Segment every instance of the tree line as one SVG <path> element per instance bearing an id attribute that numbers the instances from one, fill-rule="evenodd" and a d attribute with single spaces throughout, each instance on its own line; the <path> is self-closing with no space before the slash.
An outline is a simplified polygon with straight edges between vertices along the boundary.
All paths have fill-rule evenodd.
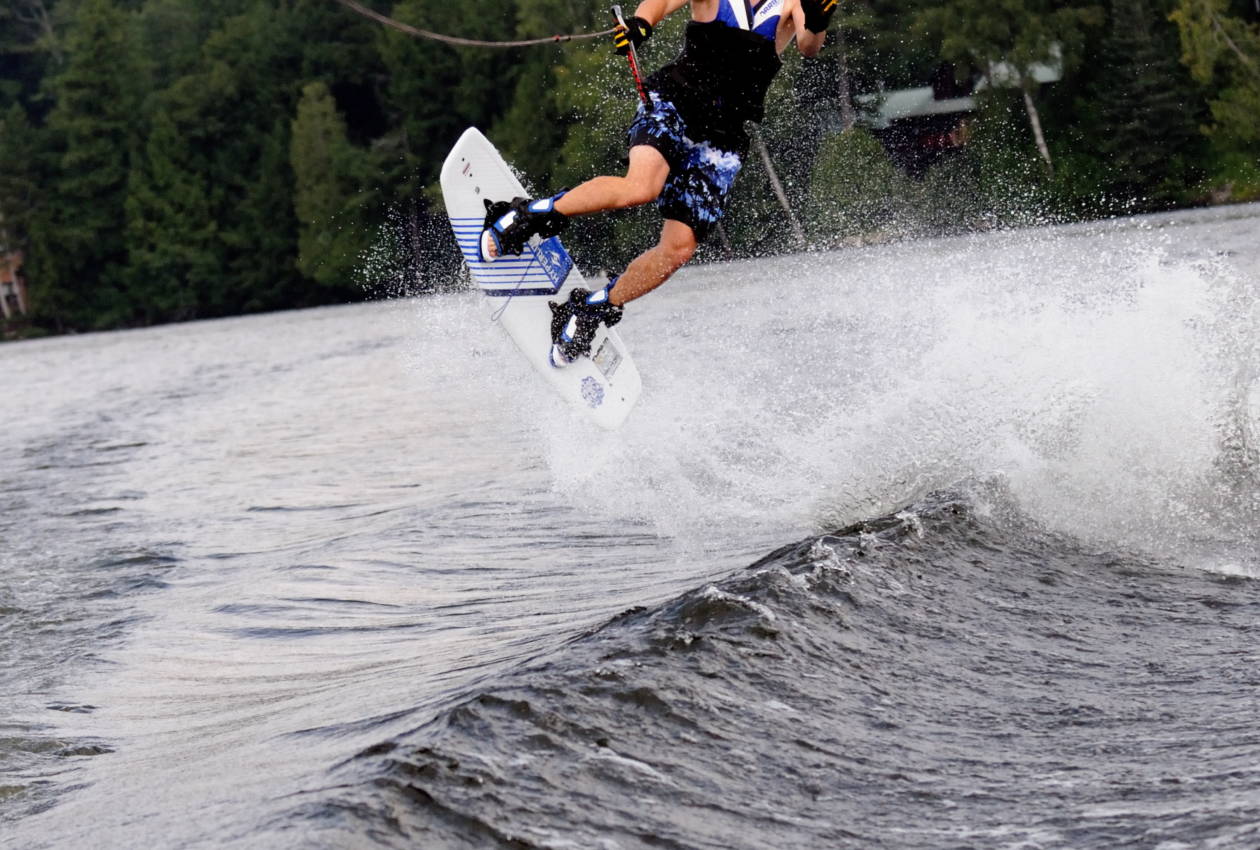
<path id="1" fill-rule="evenodd" d="M 440 288 L 460 281 L 459 258 L 443 218 L 436 177 L 448 148 L 468 124 L 483 128 L 540 193 L 623 168 L 624 133 L 637 102 L 625 65 L 602 40 L 510 49 L 458 48 L 409 36 L 354 14 L 332 0 L 9 0 L 0 10 L 0 249 L 24 251 L 36 327 L 52 331 L 103 329 L 321 304 Z M 847 0 L 819 59 L 790 57 L 774 88 L 761 138 L 810 245 L 977 227 L 1122 213 L 1260 196 L 1260 29 L 1252 0 Z M 958 151 L 913 177 L 895 169 L 863 118 L 888 90 L 923 84 L 946 68 L 964 82 L 1000 66 L 1010 80 L 983 90 Z M 422 29 L 486 40 L 522 39 L 608 28 L 606 7 L 583 0 L 377 0 L 374 9 Z M 724 229 L 701 256 L 761 255 L 798 246 L 761 158 L 751 156 Z M 570 240 L 585 267 L 617 269 L 653 238 L 656 218 L 642 210 L 582 219 Z M 667 22 L 642 52 L 650 68 L 672 57 L 681 41 L 682 19 Z M 1043 86 L 1031 69 L 1049 63 L 1062 67 L 1062 81 Z"/>

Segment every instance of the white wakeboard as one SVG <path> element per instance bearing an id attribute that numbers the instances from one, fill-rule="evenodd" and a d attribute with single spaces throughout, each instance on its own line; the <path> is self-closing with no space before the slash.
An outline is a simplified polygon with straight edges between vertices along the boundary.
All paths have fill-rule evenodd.
<path id="1" fill-rule="evenodd" d="M 507 201 L 528 195 L 495 147 L 474 127 L 465 131 L 446 158 L 441 174 L 441 186 L 449 219 L 472 278 L 482 292 L 488 315 L 505 330 L 529 363 L 560 395 L 598 424 L 609 429 L 620 427 L 641 393 L 641 377 L 617 331 L 601 326 L 592 343 L 591 354 L 558 369 L 549 361 L 551 312 L 547 302 L 566 300 L 571 289 L 579 286 L 593 291 L 603 286 L 586 281 L 557 237 L 541 240 L 534 236 L 519 257 L 505 256 L 491 263 L 481 262 L 477 248 L 486 215 L 484 200 Z"/>

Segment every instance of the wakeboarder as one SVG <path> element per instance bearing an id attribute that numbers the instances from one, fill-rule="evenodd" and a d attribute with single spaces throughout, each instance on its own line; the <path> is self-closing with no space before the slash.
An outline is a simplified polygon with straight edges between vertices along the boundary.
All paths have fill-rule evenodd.
<path id="1" fill-rule="evenodd" d="M 767 90 L 782 64 L 780 55 L 794 39 L 801 54 L 809 58 L 820 52 L 837 0 L 642 0 L 633 15 L 614 31 L 615 52 L 625 55 L 648 39 L 662 19 L 690 3 L 691 13 L 681 54 L 644 81 L 645 97 L 628 132 L 629 166 L 625 176 L 600 176 L 550 198 L 487 202 L 486 222 L 477 247 L 484 262 L 520 253 L 533 235 L 549 238 L 564 230 L 569 217 L 657 202 L 664 222 L 658 243 L 631 262 L 625 271 L 600 290 L 573 289 L 567 302 L 553 304 L 551 365 L 562 366 L 588 353 L 598 325 L 612 326 L 622 318 L 623 305 L 657 288 L 692 258 L 697 247 L 723 215 L 729 195 L 750 143 L 743 123 L 762 121 Z"/>

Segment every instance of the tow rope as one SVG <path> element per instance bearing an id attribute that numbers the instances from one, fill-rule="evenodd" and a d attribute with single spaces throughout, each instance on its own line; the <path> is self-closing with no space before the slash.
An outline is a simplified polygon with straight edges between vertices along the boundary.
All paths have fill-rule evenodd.
<path id="1" fill-rule="evenodd" d="M 491 48 L 511 48 L 560 43 L 576 40 L 597 38 L 609 35 L 613 32 L 613 28 L 597 32 L 570 34 L 523 40 L 507 41 L 488 41 L 451 36 L 420 29 L 395 20 L 365 7 L 354 0 L 336 0 L 343 6 L 361 15 L 412 37 L 427 39 L 457 46 Z"/>

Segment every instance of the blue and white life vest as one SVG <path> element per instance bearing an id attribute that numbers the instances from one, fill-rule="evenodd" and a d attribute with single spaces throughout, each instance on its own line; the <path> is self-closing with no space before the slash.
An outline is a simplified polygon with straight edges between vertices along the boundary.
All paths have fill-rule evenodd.
<path id="1" fill-rule="evenodd" d="M 748 0 L 719 0 L 718 14 L 712 21 L 688 23 L 682 54 L 647 80 L 648 87 L 676 105 L 692 138 L 724 143 L 727 149 L 737 149 L 748 143 L 743 127 L 745 121 L 761 122 L 768 87 L 782 65 L 775 42 L 785 0 L 763 0 L 755 6 Z"/>
<path id="2" fill-rule="evenodd" d="M 771 40 L 775 39 L 785 0 L 763 0 L 757 5 L 748 0 L 719 0 L 719 8 L 716 19 L 727 26 L 755 33 Z"/>

